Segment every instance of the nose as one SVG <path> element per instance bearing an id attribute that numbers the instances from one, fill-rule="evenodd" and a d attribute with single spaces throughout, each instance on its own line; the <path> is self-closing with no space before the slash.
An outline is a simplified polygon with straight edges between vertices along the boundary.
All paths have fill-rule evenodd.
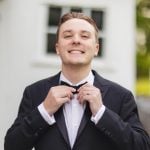
<path id="1" fill-rule="evenodd" d="M 80 39 L 79 35 L 74 35 L 72 41 L 73 44 L 80 44 L 81 39 Z"/>

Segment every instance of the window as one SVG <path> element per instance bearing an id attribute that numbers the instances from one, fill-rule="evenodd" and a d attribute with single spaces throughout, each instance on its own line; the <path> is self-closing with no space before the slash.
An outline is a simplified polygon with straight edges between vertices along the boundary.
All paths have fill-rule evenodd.
<path id="1" fill-rule="evenodd" d="M 57 26 L 59 22 L 60 17 L 65 13 L 70 11 L 71 12 L 73 11 L 78 12 L 82 12 L 92 17 L 95 21 L 98 27 L 101 32 L 102 33 L 104 29 L 103 27 L 104 21 L 104 11 L 99 9 L 86 8 L 78 7 L 67 7 L 55 6 L 51 6 L 47 8 L 49 9 L 48 13 L 48 18 L 47 31 L 46 35 L 47 33 L 47 44 L 46 53 L 49 54 L 54 54 L 55 52 L 55 48 L 56 36 Z M 99 40 L 100 46 L 99 55 L 97 56 L 102 56 L 103 54 L 104 37 L 102 35 L 104 34 L 99 34 Z"/>
<path id="2" fill-rule="evenodd" d="M 47 44 L 47 53 L 55 53 L 55 47 L 56 39 L 55 41 L 56 37 L 56 34 L 50 33 L 47 35 L 47 42 L 46 40 Z"/>
<path id="3" fill-rule="evenodd" d="M 48 26 L 57 26 L 59 22 L 59 18 L 61 17 L 61 7 L 49 7 L 49 13 L 48 20 L 49 18 L 48 22 Z"/>
<path id="4" fill-rule="evenodd" d="M 93 18 L 97 25 L 100 31 L 101 30 L 103 29 L 103 18 L 104 14 L 103 16 L 103 11 L 97 10 L 92 10 L 91 13 L 91 17 Z"/>

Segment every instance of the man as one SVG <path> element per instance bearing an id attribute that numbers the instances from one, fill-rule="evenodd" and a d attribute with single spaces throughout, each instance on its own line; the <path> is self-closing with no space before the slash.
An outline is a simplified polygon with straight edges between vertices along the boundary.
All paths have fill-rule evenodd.
<path id="1" fill-rule="evenodd" d="M 94 21 L 90 18 L 81 13 L 74 13 L 76 12 L 66 14 L 61 18 L 57 33 L 56 52 L 60 56 L 62 63 L 62 67 L 61 72 L 54 76 L 37 82 L 27 87 L 24 92 L 17 118 L 14 123 L 8 131 L 5 138 L 5 150 L 31 150 L 33 147 L 36 150 L 111 150 L 150 150 L 150 141 L 139 120 L 137 109 L 134 99 L 130 91 L 118 85 L 99 76 L 95 71 L 91 69 L 91 64 L 92 60 L 98 53 L 99 48 L 98 39 L 98 30 Z"/>

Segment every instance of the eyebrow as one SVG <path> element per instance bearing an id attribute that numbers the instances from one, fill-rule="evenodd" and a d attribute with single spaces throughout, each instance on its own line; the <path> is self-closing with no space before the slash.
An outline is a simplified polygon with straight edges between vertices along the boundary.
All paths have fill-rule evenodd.
<path id="1" fill-rule="evenodd" d="M 71 33 L 73 31 L 71 30 L 66 30 L 62 32 L 63 34 L 66 33 Z M 86 33 L 91 34 L 91 32 L 86 30 L 82 30 L 81 33 Z"/>
<path id="2" fill-rule="evenodd" d="M 67 32 L 71 33 L 73 31 L 71 30 L 66 30 L 61 33 L 65 34 L 63 33 L 69 33 Z"/>
<path id="3" fill-rule="evenodd" d="M 86 33 L 91 34 L 91 32 L 86 30 L 83 30 L 82 33 Z"/>

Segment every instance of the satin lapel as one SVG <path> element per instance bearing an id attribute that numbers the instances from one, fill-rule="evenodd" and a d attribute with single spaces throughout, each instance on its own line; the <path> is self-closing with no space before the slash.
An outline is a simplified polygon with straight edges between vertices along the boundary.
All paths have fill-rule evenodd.
<path id="1" fill-rule="evenodd" d="M 88 104 L 87 103 L 85 111 L 83 116 L 78 130 L 77 137 L 76 139 L 78 139 L 78 138 L 82 132 L 85 127 L 85 126 L 90 119 L 91 115 L 92 115 Z"/>
<path id="2" fill-rule="evenodd" d="M 67 129 L 64 116 L 63 111 L 63 107 L 62 107 L 54 114 L 56 121 L 56 123 L 64 139 L 68 145 L 70 145 L 69 140 Z"/>

